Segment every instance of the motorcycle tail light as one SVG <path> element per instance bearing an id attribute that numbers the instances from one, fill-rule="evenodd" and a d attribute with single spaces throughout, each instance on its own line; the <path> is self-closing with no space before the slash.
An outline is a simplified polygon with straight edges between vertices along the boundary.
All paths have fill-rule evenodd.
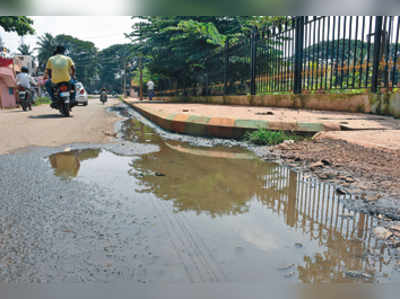
<path id="1" fill-rule="evenodd" d="M 60 86 L 60 91 L 62 91 L 63 92 L 68 90 L 68 86 L 64 85 Z"/>

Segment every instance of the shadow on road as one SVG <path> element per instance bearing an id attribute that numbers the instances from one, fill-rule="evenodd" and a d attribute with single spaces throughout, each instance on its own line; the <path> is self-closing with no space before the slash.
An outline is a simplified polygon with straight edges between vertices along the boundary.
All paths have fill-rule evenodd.
<path id="1" fill-rule="evenodd" d="M 23 111 L 21 107 L 21 110 L 15 110 L 5 111 L 5 113 L 19 113 L 24 112 L 25 113 L 30 111 Z"/>
<path id="2" fill-rule="evenodd" d="M 50 119 L 65 118 L 63 115 L 59 114 L 42 114 L 44 115 L 30 116 L 29 117 L 29 118 L 34 119 Z M 70 117 L 72 117 L 71 115 Z"/>

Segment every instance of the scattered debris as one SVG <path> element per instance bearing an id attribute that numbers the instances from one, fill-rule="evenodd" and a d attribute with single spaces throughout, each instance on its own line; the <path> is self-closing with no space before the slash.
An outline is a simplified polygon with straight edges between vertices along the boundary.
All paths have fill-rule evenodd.
<path id="1" fill-rule="evenodd" d="M 377 227 L 373 230 L 377 238 L 378 239 L 382 240 L 386 240 L 392 236 L 392 233 L 387 229 L 383 227 Z"/>
<path id="2" fill-rule="evenodd" d="M 295 245 L 295 247 L 299 249 L 302 248 L 303 248 L 303 244 L 299 242 L 296 242 Z"/>
<path id="3" fill-rule="evenodd" d="M 326 159 L 322 159 L 321 162 L 322 163 L 326 166 L 330 166 L 331 164 L 331 162 L 330 161 Z"/>
<path id="4" fill-rule="evenodd" d="M 346 277 L 354 279 L 362 279 L 369 280 L 373 279 L 373 275 L 364 272 L 354 271 L 348 271 L 345 273 Z"/>
<path id="5" fill-rule="evenodd" d="M 388 244 L 393 248 L 400 248 L 400 240 L 391 240 L 392 241 Z"/>
<path id="6" fill-rule="evenodd" d="M 361 196 L 362 199 L 367 202 L 372 202 L 376 201 L 382 197 L 382 195 L 376 194 L 365 194 L 364 192 Z"/>
<path id="7" fill-rule="evenodd" d="M 329 177 L 326 173 L 322 173 L 317 176 L 322 180 L 330 179 L 329 178 Z"/>
<path id="8" fill-rule="evenodd" d="M 296 264 L 291 264 L 286 266 L 280 267 L 278 267 L 277 270 L 282 271 L 286 271 L 292 269 L 295 265 Z"/>
<path id="9" fill-rule="evenodd" d="M 313 170 L 315 170 L 317 168 L 322 168 L 326 165 L 322 162 L 320 161 L 313 163 L 310 165 L 310 169 Z"/>
<path id="10" fill-rule="evenodd" d="M 336 188 L 336 193 L 340 195 L 345 195 L 348 193 L 346 191 L 339 187 Z"/>
<path id="11" fill-rule="evenodd" d="M 356 181 L 351 177 L 346 177 L 345 180 L 347 183 L 353 183 Z"/>
<path id="12" fill-rule="evenodd" d="M 390 230 L 394 230 L 395 231 L 400 232 L 400 225 L 392 225 L 390 228 Z"/>
<path id="13" fill-rule="evenodd" d="M 117 133 L 112 133 L 104 131 L 105 132 L 103 132 L 105 136 L 113 137 L 117 137 Z"/>
<path id="14" fill-rule="evenodd" d="M 289 273 L 284 275 L 285 278 L 290 278 L 295 275 L 295 271 L 294 273 L 293 271 Z"/>
<path id="15" fill-rule="evenodd" d="M 353 214 L 349 212 L 346 212 L 341 215 L 340 216 L 340 217 L 345 218 L 352 218 L 355 216 Z"/>
<path id="16" fill-rule="evenodd" d="M 257 112 L 254 114 L 259 115 L 274 115 L 274 113 L 270 111 L 266 112 Z"/>

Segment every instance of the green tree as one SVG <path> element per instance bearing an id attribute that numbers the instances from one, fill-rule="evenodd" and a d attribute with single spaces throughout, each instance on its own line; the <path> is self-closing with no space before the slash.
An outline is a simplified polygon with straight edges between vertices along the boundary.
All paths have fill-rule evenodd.
<path id="1" fill-rule="evenodd" d="M 33 20 L 25 16 L 0 16 L 0 27 L 1 27 L 7 32 L 15 32 L 20 36 L 22 36 L 28 34 L 34 34 L 35 30 L 32 26 L 33 24 Z"/>
<path id="2" fill-rule="evenodd" d="M 345 62 L 349 60 L 352 64 L 355 57 L 357 63 L 358 63 L 366 59 L 368 51 L 368 43 L 359 40 L 339 39 L 341 40 L 322 41 L 324 42 L 317 43 L 308 47 L 304 51 L 304 55 L 308 60 L 312 60 L 341 62 Z"/>
<path id="3" fill-rule="evenodd" d="M 237 57 L 231 57 L 231 63 L 235 64 L 235 72 L 239 72 L 243 69 L 249 70 L 243 55 L 245 50 L 248 56 L 248 44 L 245 43 L 254 27 L 264 31 L 277 17 L 216 16 L 175 16 L 157 17 L 141 17 L 139 21 L 132 26 L 133 31 L 126 36 L 131 38 L 138 52 L 149 58 L 148 67 L 153 77 L 155 74 L 159 82 L 155 84 L 161 87 L 165 84 L 171 87 L 171 82 L 175 82 L 175 88 L 193 87 L 218 77 L 222 78 L 223 55 L 219 55 L 227 40 L 232 44 L 238 44 L 243 43 L 243 47 L 239 46 L 239 50 L 234 53 Z"/>
<path id="4" fill-rule="evenodd" d="M 37 45 L 39 65 L 43 71 L 48 60 L 53 55 L 57 45 L 61 45 L 65 46 L 67 50 L 66 54 L 72 58 L 76 66 L 76 78 L 80 81 L 88 88 L 94 88 L 95 81 L 98 73 L 97 49 L 93 43 L 88 41 L 84 41 L 69 35 L 60 34 L 54 37 L 49 32 L 40 37 Z"/>
<path id="5" fill-rule="evenodd" d="M 56 45 L 61 45 L 65 46 L 67 50 L 66 54 L 72 58 L 75 64 L 77 80 L 81 81 L 86 88 L 92 89 L 94 86 L 98 71 L 97 54 L 97 49 L 93 43 L 88 41 L 84 41 L 74 37 L 67 35 L 62 34 L 56 36 L 54 40 Z"/>
<path id="6" fill-rule="evenodd" d="M 56 43 L 55 38 L 49 33 L 45 33 L 44 35 L 40 36 L 37 43 L 38 57 L 39 63 L 39 67 L 44 70 L 47 61 L 53 54 L 55 49 Z"/>
<path id="7" fill-rule="evenodd" d="M 134 45 L 128 44 L 115 44 L 99 52 L 98 58 L 99 72 L 99 79 L 98 88 L 106 87 L 106 89 L 121 92 L 122 90 L 123 78 L 125 66 L 126 64 L 127 72 L 127 83 L 129 83 L 129 77 L 128 73 L 137 66 L 136 54 Z"/>
<path id="8" fill-rule="evenodd" d="M 33 53 L 33 52 L 29 45 L 25 44 L 21 44 L 18 48 L 17 50 L 18 50 L 21 55 L 32 55 Z"/>

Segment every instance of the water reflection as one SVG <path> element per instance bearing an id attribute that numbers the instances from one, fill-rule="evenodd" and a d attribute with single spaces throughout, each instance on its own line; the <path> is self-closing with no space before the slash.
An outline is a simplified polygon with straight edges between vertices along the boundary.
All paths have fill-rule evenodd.
<path id="1" fill-rule="evenodd" d="M 152 193 L 166 200 L 172 200 L 176 211 L 185 211 L 190 210 L 198 213 L 207 213 L 212 216 L 234 215 L 248 212 L 248 201 L 258 192 L 262 192 L 266 166 L 264 162 L 257 160 L 235 159 L 225 159 L 194 155 L 189 153 L 183 153 L 164 145 L 160 152 L 143 156 L 139 159 L 132 162 L 131 166 L 135 168 L 134 176 L 144 184 L 141 192 Z M 153 174 L 159 173 L 166 174 L 162 178 Z"/>
<path id="2" fill-rule="evenodd" d="M 64 178 L 73 178 L 78 175 L 81 164 L 82 161 L 90 159 L 94 159 L 98 157 L 101 150 L 99 149 L 88 149 L 86 150 L 77 150 L 65 152 L 57 153 L 50 156 L 49 159 L 51 165 L 54 170 L 54 175 Z"/>
<path id="3" fill-rule="evenodd" d="M 161 199 L 173 202 L 175 212 L 194 211 L 198 214 L 205 214 L 215 217 L 243 214 L 249 212 L 252 200 L 259 201 L 268 209 L 281 216 L 285 224 L 299 232 L 307 235 L 311 241 L 317 241 L 323 251 L 310 255 L 305 255 L 302 263 L 297 265 L 298 279 L 305 283 L 322 282 L 339 282 L 350 281 L 347 271 L 359 271 L 370 275 L 370 280 L 374 280 L 374 273 L 382 271 L 383 263 L 391 263 L 383 260 L 389 256 L 385 253 L 380 260 L 375 260 L 375 253 L 384 253 L 385 248 L 378 246 L 375 240 L 371 239 L 369 232 L 374 225 L 374 218 L 364 214 L 356 213 L 346 210 L 333 186 L 310 181 L 299 174 L 277 165 L 258 160 L 234 158 L 236 153 L 228 152 L 224 155 L 214 154 L 207 155 L 207 150 L 192 149 L 186 145 L 166 144 L 157 140 L 161 148 L 160 152 L 146 155 L 132 162 L 131 166 L 135 171 L 130 172 L 141 182 L 143 188 L 139 191 L 154 194 Z M 152 134 L 152 130 L 142 131 L 140 125 L 135 126 L 137 136 L 142 136 L 138 140 L 147 138 L 144 132 Z M 162 173 L 166 176 L 156 176 L 155 173 Z"/>
<path id="4" fill-rule="evenodd" d="M 313 255 L 305 255 L 303 262 L 297 266 L 298 278 L 305 283 L 328 282 L 345 282 L 350 280 L 346 273 L 350 271 L 360 271 L 371 276 L 369 280 L 373 280 L 375 271 L 382 269 L 384 259 L 376 260 L 373 253 L 384 249 L 371 239 L 369 232 L 375 221 L 373 217 L 347 210 L 341 202 L 333 186 L 309 181 L 299 174 L 282 167 L 256 160 L 222 159 L 196 156 L 192 154 L 179 152 L 168 147 L 164 147 L 161 152 L 144 156 L 131 164 L 137 171 L 135 177 L 142 182 L 144 187 L 141 192 L 153 193 L 163 200 L 172 201 L 176 212 L 194 211 L 198 214 L 204 213 L 213 217 L 242 214 L 250 211 L 252 199 L 258 201 L 281 217 L 286 225 L 308 236 L 310 241 L 315 240 L 324 250 Z M 155 171 L 165 173 L 165 177 L 154 176 Z"/>
<path id="5" fill-rule="evenodd" d="M 161 148 L 159 152 L 142 155 L 130 161 L 128 173 L 125 160 L 115 164 L 115 156 L 109 161 L 102 161 L 110 175 L 120 178 L 124 176 L 124 184 L 130 184 L 133 176 L 136 190 L 134 195 L 148 193 L 156 202 L 163 203 L 162 208 L 170 210 L 168 203 L 172 203 L 174 215 L 179 219 L 183 215 L 193 222 L 200 223 L 197 227 L 200 231 L 203 226 L 206 234 L 214 234 L 206 229 L 210 227 L 210 222 L 224 224 L 217 228 L 224 235 L 232 235 L 231 219 L 240 225 L 246 226 L 245 216 L 251 217 L 258 226 L 247 225 L 248 244 L 267 243 L 269 255 L 272 249 L 277 249 L 279 255 L 294 255 L 299 254 L 296 248 L 291 248 L 287 253 L 281 253 L 282 241 L 292 231 L 302 240 L 304 247 L 294 268 L 298 279 L 305 283 L 367 281 L 376 281 L 394 262 L 388 253 L 388 249 L 374 239 L 370 232 L 376 224 L 376 218 L 346 209 L 334 187 L 314 181 L 288 169 L 256 159 L 247 152 L 236 148 L 230 149 L 215 147 L 211 149 L 197 148 L 174 141 L 164 142 L 154 131 L 134 119 L 123 124 L 123 134 L 125 139 L 142 143 L 155 143 Z M 76 176 L 83 160 L 93 158 L 110 159 L 110 155 L 99 155 L 99 150 L 65 152 L 51 156 L 50 161 L 57 175 L 68 177 Z M 364 277 L 357 279 L 349 278 L 348 271 L 363 273 Z M 233 238 L 235 242 L 245 239 L 239 232 Z M 229 246 L 222 244 L 222 251 L 230 252 Z M 96 167 L 91 163 L 85 163 L 87 167 Z M 94 168 L 88 169 L 88 173 L 96 172 Z M 118 180 L 113 187 L 122 183 Z"/>

